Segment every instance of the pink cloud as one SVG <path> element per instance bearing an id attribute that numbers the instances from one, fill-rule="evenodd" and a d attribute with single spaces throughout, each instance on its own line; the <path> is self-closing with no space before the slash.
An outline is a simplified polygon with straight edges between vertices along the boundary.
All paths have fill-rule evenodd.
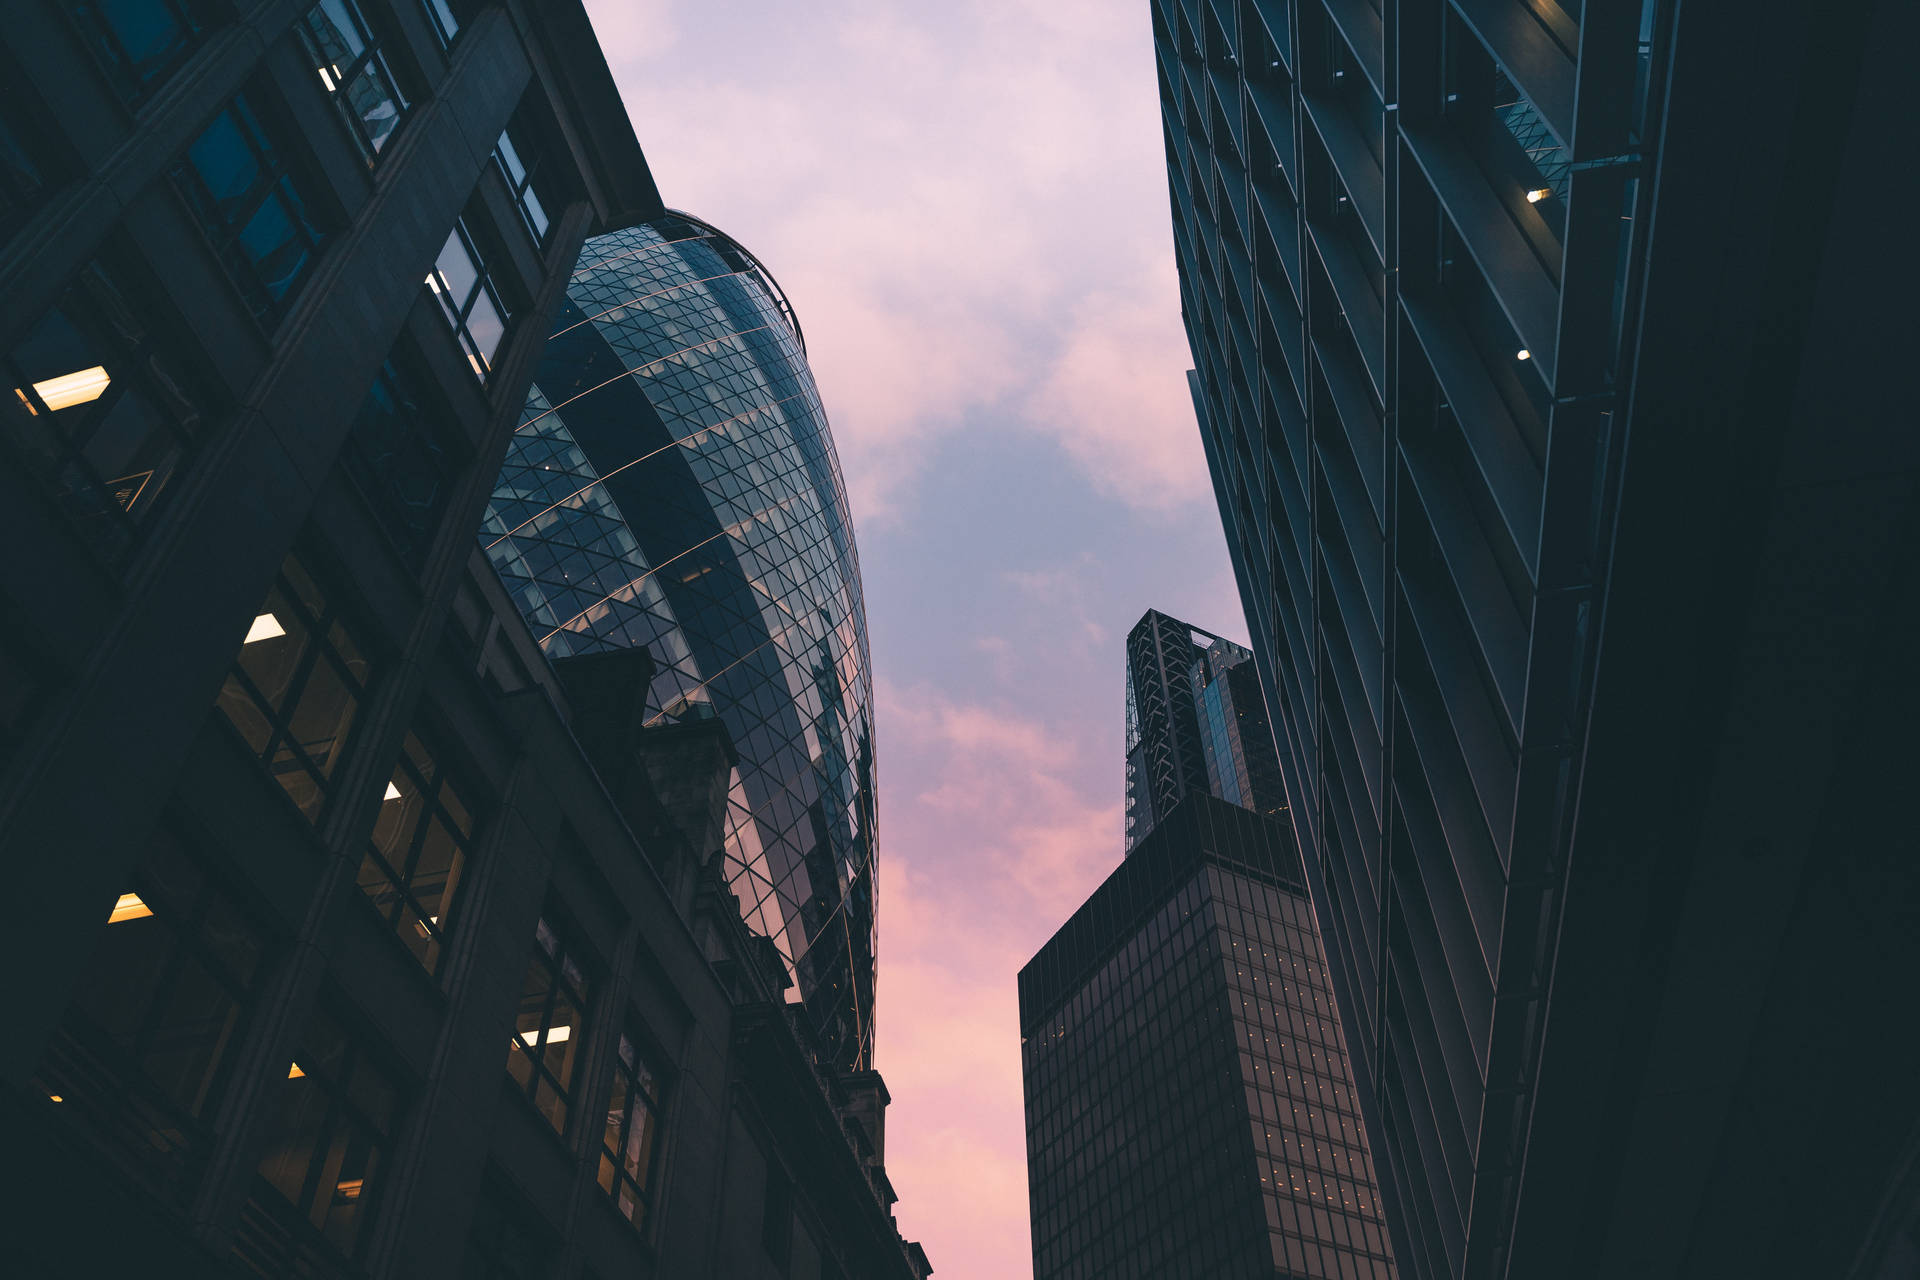
<path id="1" fill-rule="evenodd" d="M 902 1229 L 923 1239 L 938 1271 L 963 1277 L 1024 1275 L 1029 1267 L 1016 973 L 1120 857 L 1121 806 L 1093 802 L 1078 779 L 1085 771 L 1085 751 L 1076 733 L 1002 706 L 958 701 L 929 687 L 899 688 L 883 680 L 875 691 L 891 769 L 939 782 L 905 803 L 893 802 L 885 819 L 888 853 L 882 860 L 878 1063 L 895 1098 L 888 1124 L 888 1166 L 901 1200 Z"/>

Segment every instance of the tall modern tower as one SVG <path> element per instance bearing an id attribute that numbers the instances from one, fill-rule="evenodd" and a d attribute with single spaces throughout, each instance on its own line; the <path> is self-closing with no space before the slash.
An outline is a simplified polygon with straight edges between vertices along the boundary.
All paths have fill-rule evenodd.
<path id="1" fill-rule="evenodd" d="M 1247 649 L 1167 615 L 1149 610 L 1127 639 L 1128 828 L 1126 859 L 1021 972 L 1019 980 L 1032 1237 L 1036 1278 L 1194 1276 L 1389 1280 L 1392 1258 L 1312 907 L 1302 891 L 1298 853 L 1287 825 L 1264 708 Z"/>
<path id="2" fill-rule="evenodd" d="M 670 214 L 589 240 L 579 259 L 491 502 L 480 540 L 550 658 L 646 647 L 657 671 L 643 717 L 648 727 L 719 717 L 738 751 L 721 854 L 749 925 L 774 942 L 795 980 L 823 1057 L 843 1069 L 869 1066 L 874 1035 L 874 776 L 870 671 L 857 555 L 837 460 L 796 319 L 769 273 L 733 239 L 687 214 Z"/>
<path id="3" fill-rule="evenodd" d="M 1127 643 L 1126 768 L 1126 845 L 1130 849 L 1185 796 L 1198 790 L 1273 817 L 1287 808 L 1264 702 L 1249 649 L 1151 609 L 1129 633 Z"/>
<path id="4" fill-rule="evenodd" d="M 1875 163 L 1912 144 L 1903 54 L 1920 36 L 1920 10 L 1885 0 L 1836 21 L 1812 4 L 1465 0 L 1152 0 L 1151 15 L 1193 397 L 1276 737 L 1277 754 L 1405 1273 L 1422 1280 L 1899 1274 L 1920 1220 L 1920 1037 L 1889 1026 L 1876 975 L 1920 973 L 1920 873 L 1907 812 L 1920 688 L 1912 658 L 1920 520 L 1910 386 L 1913 166 Z"/>

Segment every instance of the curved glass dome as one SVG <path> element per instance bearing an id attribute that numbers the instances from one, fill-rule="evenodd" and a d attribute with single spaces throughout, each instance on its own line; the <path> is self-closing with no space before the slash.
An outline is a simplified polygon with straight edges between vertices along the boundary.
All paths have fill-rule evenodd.
<path id="1" fill-rule="evenodd" d="M 842 1067 L 869 1066 L 873 1039 L 875 845 L 870 665 L 857 557 L 837 459 L 796 322 L 770 275 L 731 238 L 692 217 L 675 214 L 586 241 L 492 498 L 480 539 L 546 652 L 555 658 L 635 646 L 647 646 L 658 664 L 646 715 L 654 723 L 718 715 L 737 747 L 723 858 L 748 924 L 774 941 L 789 965 L 824 1056 Z"/>

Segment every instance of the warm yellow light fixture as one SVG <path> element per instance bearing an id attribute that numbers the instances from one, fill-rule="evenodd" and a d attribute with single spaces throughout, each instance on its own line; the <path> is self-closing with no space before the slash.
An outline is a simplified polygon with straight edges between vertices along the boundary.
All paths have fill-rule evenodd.
<path id="1" fill-rule="evenodd" d="M 1516 352 L 1516 359 L 1523 361 L 1528 360 L 1532 357 L 1530 350 L 1523 348 Z"/>
<path id="2" fill-rule="evenodd" d="M 389 781 L 386 786 L 385 792 L 383 798 L 383 802 L 389 802 L 401 798 L 402 794 L 397 786 L 393 781 Z"/>
<path id="3" fill-rule="evenodd" d="M 56 1103 L 60 1103 L 64 1101 L 63 1096 L 55 1094 L 53 1095 L 49 1095 L 50 1101 Z"/>
<path id="4" fill-rule="evenodd" d="M 283 636 L 287 633 L 275 615 L 270 612 L 255 616 L 243 643 L 251 644 Z"/>
<path id="5" fill-rule="evenodd" d="M 336 1184 L 336 1193 L 339 1198 L 347 1200 L 354 1200 L 360 1197 L 364 1184 L 364 1179 L 344 1180 Z"/>
<path id="6" fill-rule="evenodd" d="M 33 390 L 49 408 L 56 411 L 98 399 L 110 385 L 110 376 L 102 365 L 89 368 L 32 384 Z"/>
<path id="7" fill-rule="evenodd" d="M 545 1044 L 555 1044 L 569 1040 L 572 1028 L 567 1025 L 557 1025 L 547 1029 Z M 535 1042 L 538 1034 L 538 1029 L 531 1031 L 522 1031 L 518 1033 L 531 1047 Z M 509 1047 L 519 1047 L 517 1043 Z"/>
<path id="8" fill-rule="evenodd" d="M 297 1062 L 292 1062 L 289 1071 L 287 1078 L 292 1079 L 304 1078 L 305 1072 L 298 1066 Z"/>
<path id="9" fill-rule="evenodd" d="M 1551 195 L 1551 189 L 1546 188 L 1530 189 L 1525 195 L 1529 203 L 1538 203 Z"/>
<path id="10" fill-rule="evenodd" d="M 109 916 L 109 923 L 117 923 L 151 916 L 153 912 L 136 893 L 127 893 L 119 896 Z"/>

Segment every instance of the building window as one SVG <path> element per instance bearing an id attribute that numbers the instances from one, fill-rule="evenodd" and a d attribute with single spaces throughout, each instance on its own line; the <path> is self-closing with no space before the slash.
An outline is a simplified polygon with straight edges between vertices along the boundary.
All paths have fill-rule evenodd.
<path id="1" fill-rule="evenodd" d="M 511 126 L 500 135 L 494 155 L 494 160 L 513 195 L 524 224 L 537 247 L 545 247 L 550 221 L 538 190 L 544 185 L 539 176 L 542 158 L 540 149 L 529 145 L 526 126 Z M 520 136 L 520 143 L 516 145 L 515 134 Z"/>
<path id="2" fill-rule="evenodd" d="M 598 1177 L 601 1188 L 609 1194 L 618 1210 L 640 1230 L 645 1231 L 653 1197 L 652 1170 L 659 1129 L 660 1079 L 635 1035 L 622 1033 L 613 1070 L 613 1090 L 608 1107 Z"/>
<path id="3" fill-rule="evenodd" d="M 130 108 L 147 100 L 196 48 L 208 24 L 204 4 L 192 0 L 67 0 L 64 6 L 113 88 Z"/>
<path id="4" fill-rule="evenodd" d="M 131 1158 L 165 1193 L 184 1200 L 196 1179 L 205 1150 L 206 1124 L 224 1090 L 257 989 L 267 945 L 256 919 L 203 873 L 170 833 L 162 830 L 131 880 L 108 909 L 103 933 L 75 983 L 73 999 L 49 1043 L 35 1080 L 37 1088 L 68 1115 Z"/>
<path id="5" fill-rule="evenodd" d="M 523 984 L 507 1065 L 510 1076 L 559 1134 L 565 1131 L 570 1092 L 591 987 L 578 947 L 565 937 L 550 915 L 538 921 L 534 953 Z"/>
<path id="6" fill-rule="evenodd" d="M 484 381 L 490 372 L 492 359 L 500 346 L 510 313 L 488 270 L 486 260 L 471 230 L 471 219 L 462 216 L 448 238 L 426 283 L 441 305 L 442 314 L 457 337 L 476 376 Z"/>
<path id="7" fill-rule="evenodd" d="M 421 0 L 421 6 L 426 13 L 442 46 L 446 47 L 451 45 L 461 28 L 461 23 L 451 0 Z"/>
<path id="8" fill-rule="evenodd" d="M 393 134 L 409 107 L 375 35 L 355 0 L 323 0 L 308 11 L 296 29 L 323 85 L 366 163 L 372 166 L 379 151 Z"/>
<path id="9" fill-rule="evenodd" d="M 470 809 L 442 764 L 410 733 L 406 738 L 401 758 L 385 789 L 380 810 L 358 878 L 361 889 L 406 946 L 430 973 L 436 971 L 452 916 L 457 891 L 472 846 L 474 823 Z"/>
<path id="10" fill-rule="evenodd" d="M 425 382 L 416 363 L 396 352 L 383 366 L 359 411 L 343 458 L 403 560 L 417 572 L 421 568 L 468 452 L 455 424 L 439 404 L 424 393 Z"/>
<path id="11" fill-rule="evenodd" d="M 376 1203 L 382 1166 L 398 1119 L 399 1091 L 393 1077 L 375 1064 L 326 1011 L 318 1011 L 300 1040 L 280 1087 L 281 1104 L 270 1120 L 270 1137 L 258 1173 L 331 1247 L 347 1258 L 355 1257 Z"/>
<path id="12" fill-rule="evenodd" d="M 325 800 L 371 678 L 371 664 L 364 649 L 296 557 L 289 556 L 253 620 L 217 704 L 303 814 L 315 821 Z"/>
<path id="13" fill-rule="evenodd" d="M 315 261 L 322 237 L 290 172 L 284 148 L 275 147 L 247 95 L 242 94 L 222 111 L 189 147 L 185 159 L 173 168 L 172 177 L 257 319 L 270 323 L 287 309 Z"/>
<path id="14" fill-rule="evenodd" d="M 100 259 L 84 265 L 54 304 L 3 357 L 8 388 L 0 428 L 25 468 L 38 476 L 92 547 L 112 563 L 124 558 L 208 418 L 202 384 L 177 362 L 161 337 L 165 325 L 142 315 L 130 300 L 142 293 Z"/>

